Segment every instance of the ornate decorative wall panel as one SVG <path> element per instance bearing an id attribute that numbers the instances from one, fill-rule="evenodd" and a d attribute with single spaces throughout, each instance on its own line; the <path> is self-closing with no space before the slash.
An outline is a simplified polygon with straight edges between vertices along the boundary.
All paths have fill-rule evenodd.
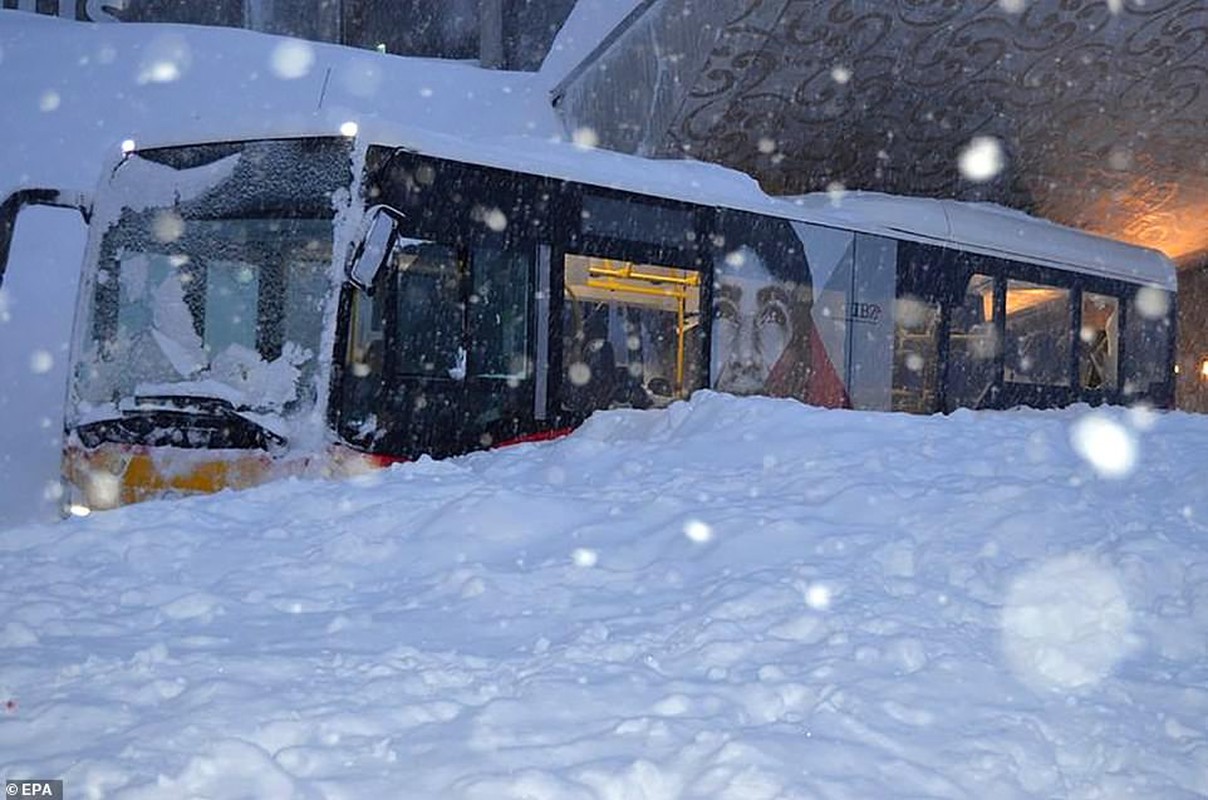
<path id="1" fill-rule="evenodd" d="M 837 181 L 847 187 L 931 196 L 993 200 L 1064 223 L 1159 248 L 1177 258 L 1208 249 L 1208 0 L 772 0 L 746 0 L 732 15 L 664 136 L 661 153 L 684 153 L 734 166 L 757 176 L 770 191 L 792 193 L 820 190 Z M 980 184 L 964 178 L 957 167 L 958 153 L 974 136 L 994 136 L 1002 145 L 1007 164 L 998 177 Z"/>

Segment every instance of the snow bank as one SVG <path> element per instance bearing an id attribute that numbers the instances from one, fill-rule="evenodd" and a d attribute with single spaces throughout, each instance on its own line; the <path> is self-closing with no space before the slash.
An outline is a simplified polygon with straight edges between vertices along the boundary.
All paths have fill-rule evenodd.
<path id="1" fill-rule="evenodd" d="M 569 439 L 439 462 L 423 461 L 346 483 L 286 482 L 238 494 L 146 504 L 51 526 L 26 526 L 0 534 L 0 639 L 6 656 L 0 689 L 2 776 L 62 776 L 77 797 L 542 798 L 1198 797 L 1208 793 L 1208 499 L 1208 420 L 1186 414 L 1076 410 L 921 417 L 812 409 L 792 402 L 705 393 L 665 410 L 602 412 Z M 1089 455 L 1126 439 L 1086 434 L 1086 419 L 1127 432 L 1134 468 L 1104 474 Z"/>

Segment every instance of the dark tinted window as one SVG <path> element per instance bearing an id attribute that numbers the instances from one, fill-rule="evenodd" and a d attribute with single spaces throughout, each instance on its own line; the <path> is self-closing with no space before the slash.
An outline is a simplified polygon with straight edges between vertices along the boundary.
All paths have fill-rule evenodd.
<path id="1" fill-rule="evenodd" d="M 617 199 L 610 197 L 588 194 L 583 197 L 582 218 L 582 230 L 585 234 L 604 237 L 613 237 L 633 241 L 678 248 L 689 244 L 695 237 L 694 216 L 690 210 L 640 202 L 634 199 Z"/>
<path id="2" fill-rule="evenodd" d="M 1149 396 L 1162 393 L 1170 378 L 1170 329 L 1173 304 L 1171 294 L 1160 289 L 1145 286 L 1136 293 L 1126 316 L 1124 349 L 1126 354 L 1124 391 L 1127 396 Z"/>
<path id="3" fill-rule="evenodd" d="M 1005 363 L 1005 379 L 1009 382 L 1050 386 L 1070 386 L 1072 316 L 1069 289 L 1018 280 L 1009 280 L 1007 285 L 1004 345 Z"/>
<path id="4" fill-rule="evenodd" d="M 1082 388 L 1093 390 L 1113 390 L 1118 388 L 1119 324 L 1119 302 L 1116 297 L 1089 292 L 1082 292 L 1081 321 L 1079 336 L 1079 375 Z"/>
<path id="5" fill-rule="evenodd" d="M 531 372 L 528 343 L 529 333 L 528 307 L 531 294 L 531 254 L 524 250 L 507 250 L 484 246 L 475 249 L 472 255 L 472 286 L 468 306 L 468 319 L 471 344 L 470 371 L 476 377 L 516 380 L 528 377 Z"/>
<path id="6" fill-rule="evenodd" d="M 979 408 L 986 406 L 990 391 L 997 378 L 997 357 L 999 346 L 994 314 L 994 277 L 983 274 L 974 274 L 969 278 L 964 291 L 953 306 L 950 318 L 946 394 L 946 406 L 950 410 L 960 407 Z"/>
<path id="7" fill-rule="evenodd" d="M 456 252 L 453 248 L 436 243 L 401 240 L 395 252 L 395 267 L 398 278 L 396 316 L 397 324 L 395 372 L 404 375 L 456 378 L 464 377 L 466 355 L 461 343 L 463 305 L 461 301 Z"/>

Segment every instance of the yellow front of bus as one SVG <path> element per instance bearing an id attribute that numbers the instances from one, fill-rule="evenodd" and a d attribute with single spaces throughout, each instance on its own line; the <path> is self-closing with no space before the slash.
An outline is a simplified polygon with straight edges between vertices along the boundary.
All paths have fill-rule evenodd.
<path id="1" fill-rule="evenodd" d="M 352 140 L 342 137 L 318 137 L 134 150 L 116 164 L 99 190 L 77 310 L 66 418 L 63 472 L 67 507 L 76 514 L 157 498 L 248 487 L 280 475 L 302 471 L 322 439 L 329 357 L 324 359 L 325 329 L 334 315 L 333 253 L 336 221 L 348 204 L 352 179 Z"/>

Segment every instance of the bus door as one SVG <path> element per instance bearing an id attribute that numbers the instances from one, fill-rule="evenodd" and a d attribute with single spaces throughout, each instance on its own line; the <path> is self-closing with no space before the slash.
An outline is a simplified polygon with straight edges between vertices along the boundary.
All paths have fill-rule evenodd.
<path id="1" fill-rule="evenodd" d="M 340 433 L 349 441 L 374 453 L 409 458 L 424 454 L 441 457 L 500 444 L 533 433 L 539 424 L 535 411 L 536 271 L 538 245 L 526 242 L 489 241 L 455 244 L 398 236 L 386 266 L 376 276 L 370 292 L 349 286 L 348 331 L 341 395 Z"/>
<path id="2" fill-rule="evenodd" d="M 1096 405 L 1106 402 L 1117 403 L 1121 401 L 1122 387 L 1120 364 L 1122 307 L 1119 287 L 1107 286 L 1105 290 L 1095 291 L 1085 288 L 1080 292 L 1078 331 L 1076 342 L 1077 355 L 1078 383 L 1084 401 Z"/>
<path id="3" fill-rule="evenodd" d="M 926 414 L 938 412 L 942 407 L 945 320 L 944 309 L 951 290 L 951 275 L 953 253 L 942 248 L 909 242 L 898 242 L 898 271 L 894 309 L 894 333 L 891 402 L 891 410 Z"/>
<path id="4" fill-rule="evenodd" d="M 549 282 L 542 270 L 548 270 L 548 246 L 527 242 L 481 241 L 467 248 L 463 259 L 462 292 L 464 312 L 463 337 L 454 371 L 462 373 L 460 409 L 455 422 L 463 427 L 455 437 L 471 448 L 496 446 L 527 437 L 544 427 L 544 400 L 536 391 L 538 369 L 545 373 L 545 359 L 537 357 L 538 345 L 549 337 L 537 335 L 548 316 L 548 293 L 538 289 Z"/>
<path id="5" fill-rule="evenodd" d="M 946 353 L 944 364 L 944 410 L 949 412 L 959 408 L 981 409 L 998 407 L 1003 364 L 999 321 L 1003 318 L 1001 282 L 992 275 L 977 271 L 975 265 L 953 270 L 954 281 L 947 308 Z"/>
<path id="6" fill-rule="evenodd" d="M 597 410 L 620 407 L 644 408 L 664 406 L 707 384 L 707 337 L 703 317 L 710 293 L 697 259 L 695 243 L 699 238 L 701 222 L 694 208 L 585 192 L 579 230 L 570 237 L 567 246 L 557 252 L 555 292 L 560 292 L 559 341 L 550 363 L 557 368 L 556 406 L 560 417 L 572 425 Z"/>
<path id="7" fill-rule="evenodd" d="M 579 252 L 565 252 L 562 261 L 561 378 L 559 397 L 563 414 L 572 418 L 582 418 L 597 410 L 620 407 L 644 408 L 661 407 L 704 386 L 707 378 L 704 329 L 702 325 L 703 274 L 690 266 L 642 256 L 621 257 Z"/>
<path id="8" fill-rule="evenodd" d="M 854 257 L 850 299 L 847 304 L 848 336 L 848 364 L 846 380 L 852 407 L 858 409 L 888 410 L 893 407 L 894 348 L 898 332 L 895 325 L 895 301 L 897 270 L 897 242 L 891 238 L 857 233 L 854 238 Z"/>

